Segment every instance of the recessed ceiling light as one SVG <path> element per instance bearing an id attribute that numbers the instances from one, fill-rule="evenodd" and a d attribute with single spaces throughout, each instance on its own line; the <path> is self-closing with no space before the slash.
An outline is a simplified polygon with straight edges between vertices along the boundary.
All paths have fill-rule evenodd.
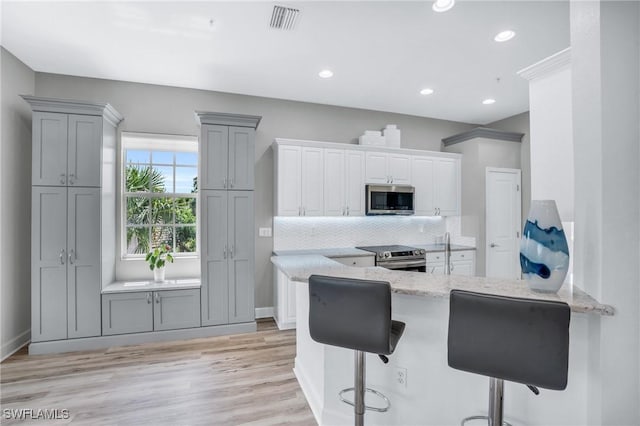
<path id="1" fill-rule="evenodd" d="M 516 34 L 514 31 L 510 30 L 506 30 L 497 34 L 494 38 L 495 42 L 504 42 L 509 40 L 513 38 Z"/>
<path id="2" fill-rule="evenodd" d="M 420 89 L 420 94 L 423 95 L 429 95 L 434 93 L 434 90 L 430 88 L 425 88 L 421 90 Z"/>
<path id="3" fill-rule="evenodd" d="M 331 78 L 333 76 L 333 72 L 330 70 L 327 69 L 320 71 L 318 75 L 322 78 L 327 79 L 327 78 Z"/>
<path id="4" fill-rule="evenodd" d="M 488 105 L 493 104 L 497 101 L 496 100 L 491 98 L 489 98 L 484 100 L 481 102 L 485 105 Z"/>
<path id="5" fill-rule="evenodd" d="M 437 12 L 444 12 L 449 10 L 454 6 L 455 2 L 455 0 L 436 0 L 433 4 L 432 9 Z"/>

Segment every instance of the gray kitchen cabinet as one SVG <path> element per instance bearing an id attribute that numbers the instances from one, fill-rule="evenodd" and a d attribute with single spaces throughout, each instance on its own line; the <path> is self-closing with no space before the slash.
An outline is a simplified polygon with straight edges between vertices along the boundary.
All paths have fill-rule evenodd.
<path id="1" fill-rule="evenodd" d="M 154 300 L 153 309 L 153 327 L 155 331 L 197 327 L 199 327 L 201 322 L 200 311 L 200 290 L 196 289 L 188 289 L 184 290 L 177 290 L 155 291 L 153 295 Z"/>
<path id="2" fill-rule="evenodd" d="M 32 342 L 80 337 L 87 337 L 100 335 L 100 214 L 99 190 L 95 188 L 33 187 L 32 195 Z"/>
<path id="3" fill-rule="evenodd" d="M 201 168 L 202 182 L 199 188 L 207 189 L 254 190 L 255 129 L 248 127 L 229 126 L 212 124 L 203 124 L 201 131 Z"/>
<path id="4" fill-rule="evenodd" d="M 66 114 L 35 111 L 33 115 L 32 178 L 32 185 L 73 186 L 100 187 L 100 173 L 102 129 L 102 117 L 88 115 Z"/>
<path id="5" fill-rule="evenodd" d="M 33 109 L 32 132 L 32 307 L 32 344 L 49 341 L 99 336 L 101 332 L 101 287 L 115 281 L 116 232 L 115 227 L 116 201 L 115 193 L 116 179 L 116 128 L 122 117 L 110 104 L 23 96 Z"/>
<path id="6" fill-rule="evenodd" d="M 152 292 L 128 292 L 124 293 L 103 294 L 102 299 L 102 335 L 108 335 L 153 331 L 153 296 Z"/>
<path id="7" fill-rule="evenodd" d="M 200 327 L 200 293 L 198 289 L 187 289 L 185 290 L 172 290 L 137 292 L 110 293 L 102 295 L 102 315 L 103 335 L 112 335 L 178 329 L 196 327 Z"/>
<path id="8" fill-rule="evenodd" d="M 254 299 L 254 200 L 252 191 L 215 191 L 207 190 L 201 192 L 202 219 L 201 234 L 206 249 L 202 256 L 202 285 L 201 292 L 203 325 L 213 325 L 254 321 L 255 316 Z"/>

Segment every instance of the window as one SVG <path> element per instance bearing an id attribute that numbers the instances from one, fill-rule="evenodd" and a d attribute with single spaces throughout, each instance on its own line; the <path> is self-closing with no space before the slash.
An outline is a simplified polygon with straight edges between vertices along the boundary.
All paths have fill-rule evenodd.
<path id="1" fill-rule="evenodd" d="M 197 254 L 198 217 L 197 219 L 198 187 L 197 180 L 198 168 L 197 138 L 193 137 L 129 133 L 122 133 L 123 165 L 122 201 L 123 257 L 143 257 L 151 249 L 163 244 L 169 245 L 177 257 Z"/>

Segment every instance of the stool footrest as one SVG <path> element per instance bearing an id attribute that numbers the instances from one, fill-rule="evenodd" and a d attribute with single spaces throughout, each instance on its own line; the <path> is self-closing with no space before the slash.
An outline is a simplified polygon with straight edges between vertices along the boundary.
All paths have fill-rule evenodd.
<path id="1" fill-rule="evenodd" d="M 489 424 L 489 417 L 487 416 L 483 416 L 479 415 L 477 416 L 473 416 L 467 417 L 462 420 L 460 426 L 464 426 L 466 422 L 474 420 L 487 420 L 487 424 Z M 505 421 L 503 421 L 503 426 L 512 426 L 511 424 Z"/>
<path id="2" fill-rule="evenodd" d="M 377 407 L 369 406 L 365 405 L 365 409 L 367 410 L 379 412 L 384 412 L 388 411 L 391 405 L 390 400 L 382 393 L 370 388 L 366 388 L 365 391 L 371 393 L 379 397 L 385 401 L 386 405 L 385 407 Z M 354 402 L 347 399 L 342 395 L 348 392 L 355 392 L 355 387 L 347 388 L 339 392 L 339 397 L 341 401 L 347 404 L 355 407 Z"/>

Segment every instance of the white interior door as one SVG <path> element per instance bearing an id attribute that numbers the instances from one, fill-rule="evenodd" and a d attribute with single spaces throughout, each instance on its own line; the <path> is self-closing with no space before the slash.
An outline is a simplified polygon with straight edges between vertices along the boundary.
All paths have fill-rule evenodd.
<path id="1" fill-rule="evenodd" d="M 486 276 L 488 277 L 520 279 L 521 275 L 519 264 L 519 244 L 521 228 L 521 170 L 514 169 L 486 168 Z"/>

